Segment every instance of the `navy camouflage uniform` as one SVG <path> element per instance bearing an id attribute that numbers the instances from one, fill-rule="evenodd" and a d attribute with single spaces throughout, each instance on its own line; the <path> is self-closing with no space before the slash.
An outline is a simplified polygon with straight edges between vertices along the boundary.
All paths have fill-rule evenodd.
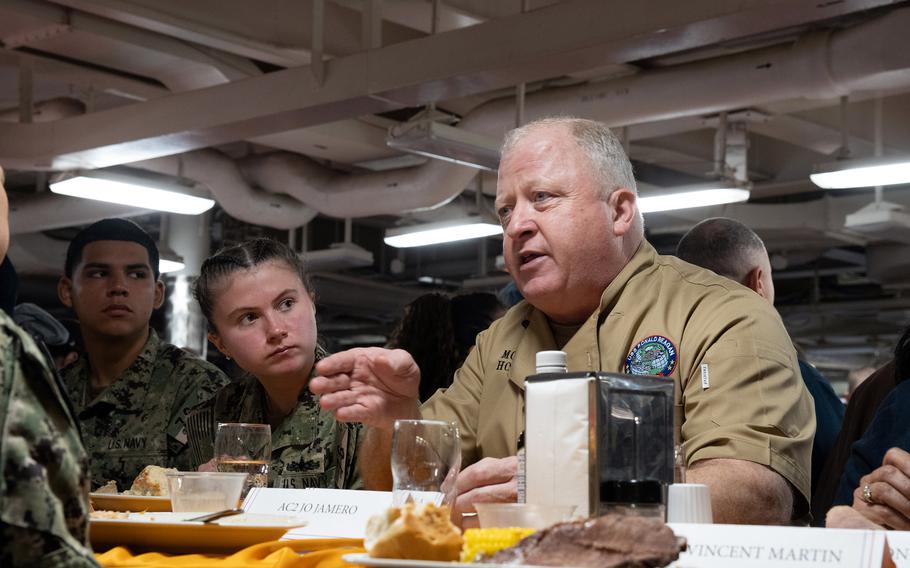
<path id="1" fill-rule="evenodd" d="M 4 313 L 0 312 L 0 567 L 27 566 L 98 567 L 88 542 L 89 480 L 88 457 L 81 443 L 78 428 L 54 374 L 33 340 Z"/>
<path id="2" fill-rule="evenodd" d="M 191 408 L 212 397 L 229 379 L 213 365 L 192 355 L 184 350 L 160 340 L 154 330 L 150 330 L 149 339 L 140 354 L 116 381 L 90 401 L 90 367 L 85 357 L 61 371 L 64 384 L 82 430 L 83 439 L 90 456 L 93 485 L 97 486 L 114 479 L 121 491 L 130 487 L 134 479 L 147 464 L 186 470 L 191 468 L 185 425 L 185 418 Z"/>
<path id="3" fill-rule="evenodd" d="M 337 422 L 332 413 L 321 408 L 317 399 L 307 388 L 302 388 L 296 408 L 272 433 L 271 444 L 272 452 L 269 470 L 269 487 L 300 488 L 313 487 L 347 489 L 360 487 L 361 483 L 356 465 L 357 448 L 361 432 L 361 424 Z M 249 375 L 223 388 L 214 398 L 191 411 L 187 424 L 190 441 L 197 467 L 213 458 L 215 430 L 219 422 L 265 423 L 267 396 L 265 390 L 255 377 Z M 325 357 L 326 353 L 317 346 L 315 360 Z"/>

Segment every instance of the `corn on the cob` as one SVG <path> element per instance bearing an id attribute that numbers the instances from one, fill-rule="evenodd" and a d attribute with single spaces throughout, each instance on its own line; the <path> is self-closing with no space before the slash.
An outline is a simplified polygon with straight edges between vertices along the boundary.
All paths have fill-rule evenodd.
<path id="1" fill-rule="evenodd" d="M 479 554 L 490 555 L 501 550 L 515 545 L 521 540 L 536 531 L 529 528 L 510 527 L 505 528 L 467 529 L 464 534 L 464 543 L 461 554 L 461 562 L 473 562 Z"/>

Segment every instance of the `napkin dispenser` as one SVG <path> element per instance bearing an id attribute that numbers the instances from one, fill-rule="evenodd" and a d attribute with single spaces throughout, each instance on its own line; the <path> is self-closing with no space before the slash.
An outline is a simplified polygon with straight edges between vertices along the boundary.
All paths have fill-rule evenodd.
<path id="1" fill-rule="evenodd" d="M 526 379 L 526 426 L 525 433 L 526 501 L 533 504 L 548 505 L 574 505 L 578 515 L 596 515 L 603 509 L 606 489 L 612 481 L 653 480 L 665 485 L 673 482 L 674 446 L 674 380 L 659 377 L 587 372 L 533 375 Z"/>

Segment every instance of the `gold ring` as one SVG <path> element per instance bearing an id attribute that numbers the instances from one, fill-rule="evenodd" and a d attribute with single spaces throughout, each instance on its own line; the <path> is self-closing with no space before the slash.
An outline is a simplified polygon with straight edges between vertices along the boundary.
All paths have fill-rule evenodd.
<path id="1" fill-rule="evenodd" d="M 862 498 L 866 503 L 871 505 L 875 504 L 872 493 L 871 484 L 864 484 L 862 491 Z"/>

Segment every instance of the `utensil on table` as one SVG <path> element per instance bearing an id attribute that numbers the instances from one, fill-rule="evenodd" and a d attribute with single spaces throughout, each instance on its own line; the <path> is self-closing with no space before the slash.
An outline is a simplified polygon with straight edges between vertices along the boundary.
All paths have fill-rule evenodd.
<path id="1" fill-rule="evenodd" d="M 184 522 L 194 522 L 211 523 L 222 518 L 223 518 L 240 514 L 244 512 L 242 509 L 236 508 L 231 509 L 227 509 L 188 519 Z"/>

